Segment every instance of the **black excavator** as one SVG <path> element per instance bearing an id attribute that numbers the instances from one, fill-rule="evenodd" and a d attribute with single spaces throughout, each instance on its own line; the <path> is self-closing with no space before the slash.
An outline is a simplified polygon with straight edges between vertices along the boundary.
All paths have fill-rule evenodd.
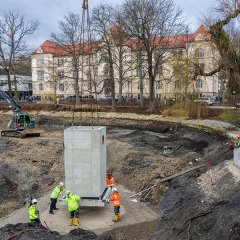
<path id="1" fill-rule="evenodd" d="M 24 138 L 29 136 L 38 137 L 40 136 L 40 131 L 35 130 L 35 121 L 33 118 L 32 119 L 28 113 L 20 112 L 20 107 L 12 98 L 7 95 L 4 91 L 0 90 L 0 97 L 7 102 L 12 109 L 12 115 L 10 120 L 7 126 L 7 129 L 1 131 L 1 136 L 6 137 L 11 137 Z"/>

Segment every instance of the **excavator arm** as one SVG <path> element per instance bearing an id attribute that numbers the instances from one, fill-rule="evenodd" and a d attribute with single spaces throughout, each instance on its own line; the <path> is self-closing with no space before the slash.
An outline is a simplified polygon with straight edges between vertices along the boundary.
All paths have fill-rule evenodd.
<path id="1" fill-rule="evenodd" d="M 8 102 L 9 105 L 12 109 L 14 113 L 18 113 L 20 111 L 20 107 L 12 98 L 7 95 L 4 91 L 0 90 L 0 97 L 4 99 L 4 100 Z"/>

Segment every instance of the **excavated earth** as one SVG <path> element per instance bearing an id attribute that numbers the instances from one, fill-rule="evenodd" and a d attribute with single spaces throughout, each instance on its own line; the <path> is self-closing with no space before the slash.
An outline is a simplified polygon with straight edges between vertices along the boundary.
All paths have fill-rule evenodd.
<path id="1" fill-rule="evenodd" d="M 201 239 L 205 240 L 224 239 L 235 240 L 240 239 L 240 218 L 238 213 L 240 208 L 240 191 L 239 187 L 240 175 L 227 160 L 233 159 L 232 142 L 225 136 L 208 128 L 191 128 L 179 124 L 164 122 L 105 119 L 98 119 L 94 125 L 107 125 L 107 159 L 108 169 L 113 171 L 114 177 L 118 183 L 133 191 L 137 192 L 153 185 L 158 180 L 199 165 L 206 162 L 205 166 L 175 178 L 168 182 L 159 184 L 140 200 L 145 202 L 160 215 L 161 220 L 119 228 L 115 228 L 101 235 L 102 238 L 86 234 L 80 230 L 61 237 L 57 232 L 51 232 L 43 227 L 36 227 L 28 224 L 18 225 L 8 225 L 0 229 L 0 235 L 6 237 L 2 239 L 33 239 L 39 233 L 38 239 L 112 239 L 136 239 L 149 239 L 170 240 Z M 52 118 L 44 116 L 38 119 L 38 123 L 46 131 L 40 138 L 12 139 L 0 138 L 1 155 L 0 162 L 0 218 L 24 205 L 31 196 L 38 198 L 51 189 L 58 181 L 63 180 L 64 173 L 63 156 L 63 129 L 71 125 L 71 119 Z M 175 150 L 173 154 L 167 157 L 163 153 L 164 146 L 170 146 Z M 15 233 L 16 237 L 12 238 Z"/>

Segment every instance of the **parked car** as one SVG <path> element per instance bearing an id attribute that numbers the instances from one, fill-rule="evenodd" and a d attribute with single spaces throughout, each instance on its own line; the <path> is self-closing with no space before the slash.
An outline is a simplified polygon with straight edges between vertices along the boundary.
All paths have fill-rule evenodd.
<path id="1" fill-rule="evenodd" d="M 209 105 L 210 106 L 215 104 L 216 103 L 214 99 L 213 98 L 203 97 L 202 98 L 196 99 L 195 98 L 194 102 L 202 104 Z"/>

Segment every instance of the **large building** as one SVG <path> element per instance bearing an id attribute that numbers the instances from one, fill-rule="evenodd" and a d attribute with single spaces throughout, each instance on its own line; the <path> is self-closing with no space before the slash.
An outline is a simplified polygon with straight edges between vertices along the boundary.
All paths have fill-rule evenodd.
<path id="1" fill-rule="evenodd" d="M 30 96 L 32 96 L 32 77 L 30 76 L 16 75 L 15 77 L 17 86 L 17 90 L 20 101 L 21 100 L 25 99 L 24 100 Z M 0 90 L 4 91 L 4 92 L 8 93 L 9 86 L 8 85 L 8 77 L 5 75 L 0 75 Z M 13 95 L 15 94 L 14 77 L 13 75 L 10 75 L 12 90 Z"/>
<path id="2" fill-rule="evenodd" d="M 155 97 L 162 99 L 177 97 L 180 95 L 193 94 L 199 97 L 205 96 L 210 97 L 214 96 L 217 97 L 221 96 L 224 89 L 224 80 L 219 77 L 219 73 L 209 76 L 196 75 L 196 65 L 205 72 L 211 72 L 217 65 L 219 55 L 211 39 L 211 35 L 205 30 L 204 26 L 200 26 L 194 33 L 189 34 L 165 37 L 162 41 L 164 45 L 161 49 L 164 53 L 165 60 L 159 66 L 154 87 Z M 109 82 L 109 66 L 104 57 L 101 42 L 95 43 L 92 47 L 92 51 L 83 52 L 78 74 L 72 67 L 72 59 L 66 52 L 63 47 L 54 42 L 47 40 L 32 54 L 32 79 L 33 95 L 44 97 L 53 98 L 67 96 L 74 96 L 75 82 L 76 73 L 79 77 L 79 87 L 80 95 L 104 95 L 110 93 Z M 140 70 L 138 63 L 139 52 L 133 45 L 134 40 L 136 45 L 136 40 L 131 39 L 124 47 L 125 61 L 123 64 L 124 77 L 122 83 L 122 96 L 126 96 L 139 97 L 140 91 L 140 79 L 143 78 L 143 94 L 147 97 L 149 93 L 148 80 L 145 59 L 146 54 L 141 51 L 142 61 L 143 63 Z M 116 95 L 119 93 L 119 69 L 116 64 L 114 70 L 115 87 Z M 95 65 L 91 71 L 88 59 L 92 59 L 91 66 Z M 113 44 L 111 47 L 113 52 L 118 47 Z M 88 45 L 83 48 L 89 49 Z M 91 52 L 91 56 L 87 53 Z"/>

